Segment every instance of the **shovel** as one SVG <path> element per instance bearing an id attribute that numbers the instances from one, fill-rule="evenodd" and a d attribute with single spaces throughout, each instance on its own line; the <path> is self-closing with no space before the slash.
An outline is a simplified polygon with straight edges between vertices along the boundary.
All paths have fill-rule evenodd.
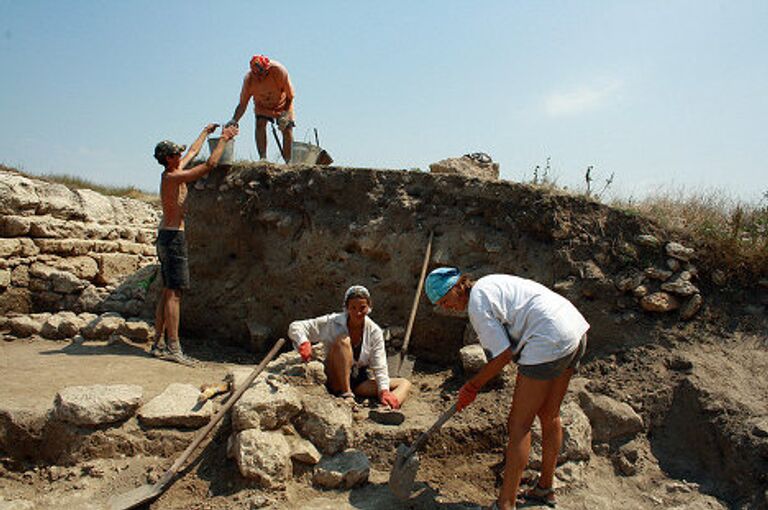
<path id="1" fill-rule="evenodd" d="M 404 500 L 409 498 L 411 494 L 412 488 L 419 466 L 420 461 L 416 452 L 425 444 L 431 434 L 436 431 L 456 413 L 456 404 L 454 403 L 448 410 L 444 412 L 430 428 L 419 436 L 409 449 L 405 444 L 399 444 L 397 448 L 397 455 L 390 474 L 388 486 L 391 491 L 399 498 Z"/>
<path id="2" fill-rule="evenodd" d="M 405 334 L 403 345 L 399 353 L 392 355 L 388 358 L 388 366 L 390 374 L 395 377 L 411 378 L 415 359 L 411 356 L 406 355 L 414 322 L 428 265 L 430 260 L 433 235 L 433 231 L 430 231 L 429 238 L 425 254 L 420 277 L 418 284 Z"/>
<path id="3" fill-rule="evenodd" d="M 110 510 L 128 510 L 147 503 L 161 495 L 171 484 L 174 478 L 182 466 L 215 426 L 240 398 L 284 344 L 286 339 L 280 338 L 267 355 L 226 403 L 205 427 L 199 431 L 192 442 L 181 455 L 156 483 L 144 485 L 126 493 L 110 498 L 109 505 Z"/>

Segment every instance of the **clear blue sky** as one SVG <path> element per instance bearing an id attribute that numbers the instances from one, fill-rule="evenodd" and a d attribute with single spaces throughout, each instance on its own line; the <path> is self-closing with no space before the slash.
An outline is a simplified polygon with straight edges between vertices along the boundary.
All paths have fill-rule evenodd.
<path id="1" fill-rule="evenodd" d="M 615 193 L 637 197 L 666 185 L 694 190 L 718 188 L 742 200 L 757 201 L 768 185 L 768 1 L 450 1 L 239 1 L 72 1 L 0 0 L 0 162 L 34 173 L 70 173 L 99 182 L 156 190 L 161 170 L 152 157 L 154 144 L 165 137 L 188 145 L 207 122 L 229 120 L 251 55 L 260 52 L 286 64 L 297 92 L 297 139 L 304 139 L 317 126 L 320 139 L 339 164 L 346 166 L 426 169 L 432 161 L 484 150 L 500 163 L 503 179 L 530 180 L 533 167 L 551 156 L 554 175 L 560 184 L 581 188 L 585 167 L 593 164 L 599 180 L 616 173 Z M 249 105 L 237 144 L 237 158 L 254 158 L 253 113 Z M 277 154 L 270 136 L 270 161 Z"/>

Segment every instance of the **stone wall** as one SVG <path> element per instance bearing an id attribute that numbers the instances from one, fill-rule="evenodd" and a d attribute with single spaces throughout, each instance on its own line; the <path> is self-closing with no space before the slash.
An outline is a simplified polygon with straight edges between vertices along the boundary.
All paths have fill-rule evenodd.
<path id="1" fill-rule="evenodd" d="M 568 296 L 585 314 L 593 326 L 593 348 L 649 339 L 649 328 L 639 328 L 637 317 L 645 313 L 632 286 L 619 287 L 616 275 L 640 274 L 635 286 L 649 283 L 642 271 L 665 264 L 664 241 L 656 245 L 640 242 L 641 235 L 660 235 L 655 226 L 637 217 L 578 197 L 554 194 L 519 184 L 413 171 L 354 169 L 285 168 L 262 163 L 215 170 L 206 181 L 197 183 L 192 193 L 187 226 L 193 286 L 182 301 L 182 324 L 187 331 L 247 343 L 250 331 L 260 331 L 261 337 L 283 337 L 290 321 L 340 310 L 344 289 L 357 282 L 371 288 L 374 304 L 371 317 L 382 326 L 405 326 L 409 314 L 430 229 L 436 231 L 430 267 L 451 263 L 476 276 L 498 272 L 511 273 L 537 280 Z M 411 338 L 412 350 L 423 359 L 442 361 L 457 356 L 467 322 L 464 318 L 443 316 L 423 298 Z M 677 321 L 680 315 L 666 314 L 661 320 Z"/>
<path id="2" fill-rule="evenodd" d="M 11 313 L 50 312 L 64 310 L 79 312 L 115 311 L 129 316 L 138 314 L 142 307 L 147 284 L 154 273 L 156 261 L 154 246 L 155 233 L 159 218 L 158 209 L 148 203 L 132 199 L 106 196 L 87 189 L 75 189 L 26 176 L 11 170 L 0 168 L 0 315 Z"/>

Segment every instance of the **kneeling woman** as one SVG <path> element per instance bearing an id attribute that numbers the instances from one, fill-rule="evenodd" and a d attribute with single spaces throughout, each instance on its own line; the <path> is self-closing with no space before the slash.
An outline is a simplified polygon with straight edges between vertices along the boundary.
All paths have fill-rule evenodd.
<path id="1" fill-rule="evenodd" d="M 305 362 L 311 359 L 312 352 L 311 343 L 322 341 L 325 347 L 326 356 L 325 367 L 329 392 L 351 401 L 355 397 L 375 397 L 384 405 L 392 409 L 398 409 L 408 396 L 411 385 L 406 379 L 398 378 L 389 379 L 386 354 L 382 330 L 368 315 L 373 307 L 369 291 L 364 286 L 354 285 L 347 290 L 344 297 L 344 312 L 333 313 L 312 319 L 296 321 L 289 325 L 288 335 Z M 368 379 L 368 367 L 373 371 L 375 379 Z"/>

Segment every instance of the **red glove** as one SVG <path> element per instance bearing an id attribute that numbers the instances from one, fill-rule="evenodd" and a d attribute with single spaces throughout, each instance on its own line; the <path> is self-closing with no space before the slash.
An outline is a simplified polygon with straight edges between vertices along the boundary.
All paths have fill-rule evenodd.
<path id="1" fill-rule="evenodd" d="M 312 358 L 312 348 L 311 343 L 307 341 L 299 345 L 298 350 L 301 357 L 304 362 L 309 362 Z"/>
<path id="2" fill-rule="evenodd" d="M 391 407 L 393 409 L 399 409 L 400 403 L 396 396 L 392 392 L 388 390 L 383 390 L 380 395 L 380 400 L 381 404 Z"/>
<path id="3" fill-rule="evenodd" d="M 468 382 L 461 387 L 459 391 L 458 400 L 456 406 L 458 412 L 461 412 L 465 408 L 471 404 L 475 399 L 479 390 L 472 382 Z"/>

